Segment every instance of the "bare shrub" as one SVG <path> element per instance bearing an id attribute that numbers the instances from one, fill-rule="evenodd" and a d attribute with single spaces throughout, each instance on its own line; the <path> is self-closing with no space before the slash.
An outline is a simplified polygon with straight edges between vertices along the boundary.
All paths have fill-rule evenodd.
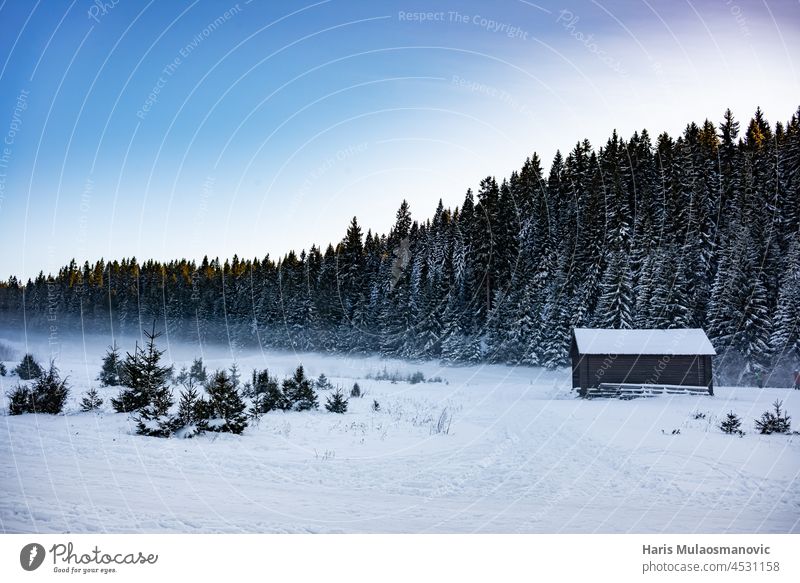
<path id="1" fill-rule="evenodd" d="M 449 434 L 450 427 L 452 422 L 452 415 L 446 406 L 441 412 L 436 422 L 431 425 L 431 434 Z"/>

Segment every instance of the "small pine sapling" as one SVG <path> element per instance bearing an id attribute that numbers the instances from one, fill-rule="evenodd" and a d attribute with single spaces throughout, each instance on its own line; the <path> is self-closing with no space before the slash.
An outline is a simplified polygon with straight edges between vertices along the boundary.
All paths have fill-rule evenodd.
<path id="1" fill-rule="evenodd" d="M 303 366 L 299 364 L 293 376 L 283 381 L 283 393 L 288 402 L 288 408 L 297 411 L 301 411 L 313 409 L 318 409 L 318 401 L 310 380 L 305 375 Z"/>
<path id="2" fill-rule="evenodd" d="M 43 370 L 32 354 L 25 354 L 21 362 L 14 370 L 14 371 L 21 380 L 29 380 L 37 378 L 43 374 Z"/>
<path id="3" fill-rule="evenodd" d="M 252 390 L 254 395 L 253 412 L 258 414 L 267 413 L 274 410 L 286 410 L 290 406 L 281 389 L 277 378 L 270 376 L 268 369 L 260 371 L 253 370 L 252 377 Z"/>
<path id="4" fill-rule="evenodd" d="M 205 431 L 222 432 L 228 432 L 236 434 L 241 434 L 247 426 L 246 405 L 228 374 L 223 370 L 213 374 L 206 388 L 209 400 L 200 400 L 198 408 L 198 428 Z"/>
<path id="5" fill-rule="evenodd" d="M 147 387 L 146 393 L 148 401 L 139 411 L 136 417 L 138 434 L 155 437 L 169 437 L 178 426 L 176 418 L 169 413 L 174 402 L 172 390 L 167 383 L 167 375 L 164 379 L 156 384 Z M 156 382 L 154 376 L 152 381 Z"/>
<path id="6" fill-rule="evenodd" d="M 791 424 L 790 422 L 791 418 L 782 407 L 782 401 L 776 400 L 773 404 L 773 411 L 767 411 L 763 413 L 760 419 L 755 420 L 755 426 L 759 433 L 768 435 L 773 433 L 786 434 L 790 433 Z"/>
<path id="7" fill-rule="evenodd" d="M 156 391 L 151 397 L 151 400 L 145 407 L 141 408 L 135 418 L 137 423 L 137 434 L 155 437 L 169 437 L 177 427 L 176 420 L 170 413 L 170 409 L 174 403 L 171 389 L 166 386 Z"/>
<path id="8" fill-rule="evenodd" d="M 82 411 L 87 412 L 94 411 L 100 408 L 103 403 L 103 399 L 100 397 L 96 388 L 92 388 L 86 392 L 82 399 L 81 403 L 81 407 Z"/>
<path id="9" fill-rule="evenodd" d="M 121 365 L 120 370 L 120 386 L 123 387 L 116 398 L 112 397 L 111 402 L 112 406 L 116 412 L 122 413 L 131 412 L 144 406 L 147 402 L 146 397 L 139 388 L 141 384 L 141 367 L 139 361 L 140 348 L 137 342 L 133 353 L 127 353 L 125 360 Z"/>
<path id="10" fill-rule="evenodd" d="M 270 382 L 267 392 L 264 395 L 262 410 L 264 413 L 274 410 L 278 410 L 282 411 L 291 410 L 292 405 L 276 380 Z"/>
<path id="11" fill-rule="evenodd" d="M 373 412 L 377 412 L 376 413 L 380 411 L 380 405 L 378 401 L 374 399 L 371 407 Z"/>
<path id="12" fill-rule="evenodd" d="M 102 386 L 117 386 L 121 384 L 120 372 L 122 365 L 122 360 L 120 355 L 120 351 L 115 341 L 107 350 L 102 362 L 101 370 L 97 378 L 100 382 Z"/>
<path id="13" fill-rule="evenodd" d="M 178 412 L 175 420 L 176 434 L 180 437 L 190 438 L 198 433 L 198 429 L 199 413 L 198 409 L 199 403 L 199 393 L 193 380 L 188 376 L 179 395 Z"/>
<path id="14" fill-rule="evenodd" d="M 67 378 L 61 379 L 58 370 L 53 361 L 51 361 L 49 369 L 38 378 L 33 385 L 32 390 L 33 412 L 39 413 L 56 414 L 61 414 L 70 390 L 67 386 Z"/>
<path id="15" fill-rule="evenodd" d="M 425 381 L 424 374 L 420 371 L 416 371 L 408 377 L 408 382 L 411 384 L 417 384 Z"/>
<path id="16" fill-rule="evenodd" d="M 193 362 L 189 370 L 189 377 L 195 382 L 199 384 L 205 383 L 208 379 L 206 368 L 204 366 L 202 358 L 198 358 L 193 360 Z"/>
<path id="17" fill-rule="evenodd" d="M 331 384 L 329 380 L 324 373 L 321 373 L 318 378 L 315 382 L 316 388 L 319 390 L 328 390 L 333 389 L 333 385 Z"/>
<path id="18" fill-rule="evenodd" d="M 9 404 L 9 415 L 18 415 L 26 413 L 30 413 L 34 411 L 33 398 L 33 394 L 29 387 L 19 384 L 18 384 L 14 390 L 9 392 L 6 394 Z"/>
<path id="19" fill-rule="evenodd" d="M 186 366 L 182 366 L 178 373 L 175 376 L 175 382 L 181 385 L 185 385 L 189 380 L 189 374 L 188 370 Z"/>
<path id="20" fill-rule="evenodd" d="M 247 410 L 247 416 L 255 422 L 259 422 L 263 414 L 263 406 L 264 395 L 255 395 L 255 394 L 250 397 L 250 406 Z"/>
<path id="21" fill-rule="evenodd" d="M 255 393 L 254 388 L 250 381 L 245 381 L 241 386 L 240 393 L 242 397 L 248 399 L 252 399 L 256 396 Z"/>
<path id="22" fill-rule="evenodd" d="M 136 371 L 138 371 L 137 360 L 139 356 L 140 350 L 138 342 L 136 341 L 133 354 L 127 352 L 125 357 L 120 364 L 119 371 L 119 387 L 133 387 L 137 382 L 141 379 L 135 376 Z M 125 390 L 124 388 L 120 390 L 120 399 Z M 116 405 L 114 405 L 115 400 L 113 397 L 111 401 L 116 410 Z M 123 412 L 121 409 L 117 411 Z"/>
<path id="23" fill-rule="evenodd" d="M 235 361 L 229 369 L 229 378 L 235 389 L 239 390 L 240 380 L 241 376 L 239 370 L 238 365 Z"/>
<path id="24" fill-rule="evenodd" d="M 67 378 L 61 379 L 58 369 L 52 360 L 49 369 L 40 376 L 33 385 L 33 392 L 35 407 L 37 412 L 52 414 L 60 414 L 62 411 L 69 393 L 67 385 Z"/>
<path id="25" fill-rule="evenodd" d="M 348 406 L 348 401 L 340 390 L 336 389 L 337 390 L 326 399 L 325 407 L 329 412 L 341 414 L 346 413 Z"/>
<path id="26" fill-rule="evenodd" d="M 112 405 L 117 412 L 136 412 L 151 403 L 156 392 L 168 383 L 173 371 L 172 367 L 161 366 L 160 362 L 164 352 L 156 348 L 156 341 L 162 333 L 157 333 L 154 326 L 152 332 L 144 331 L 147 342 L 145 348 L 140 348 L 137 344 L 133 354 L 128 353 L 126 359 L 121 368 L 121 380 L 123 388 L 118 397 L 111 399 Z"/>
<path id="27" fill-rule="evenodd" d="M 729 434 L 736 434 L 740 436 L 744 434 L 740 428 L 741 424 L 741 420 L 736 414 L 731 411 L 727 414 L 725 419 L 721 422 L 719 427 L 724 433 Z"/>
<path id="28" fill-rule="evenodd" d="M 356 382 L 353 386 L 350 392 L 350 397 L 355 398 L 360 398 L 362 395 L 361 389 L 358 383 Z"/>

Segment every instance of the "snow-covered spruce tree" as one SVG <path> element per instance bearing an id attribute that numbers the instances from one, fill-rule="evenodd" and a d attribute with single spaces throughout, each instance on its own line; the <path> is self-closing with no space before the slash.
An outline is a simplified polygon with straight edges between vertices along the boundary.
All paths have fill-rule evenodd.
<path id="1" fill-rule="evenodd" d="M 204 366 L 202 358 L 195 358 L 189 370 L 189 378 L 197 383 L 202 384 L 206 382 L 208 377 L 206 369 Z"/>
<path id="2" fill-rule="evenodd" d="M 543 291 L 547 300 L 541 315 L 544 325 L 536 335 L 537 343 L 536 348 L 530 347 L 523 352 L 525 364 L 540 364 L 551 369 L 565 365 L 569 358 L 569 345 L 572 327 L 570 323 L 569 296 L 567 296 L 566 281 L 563 272 L 559 269 L 550 279 Z M 538 355 L 538 359 L 533 360 Z"/>
<path id="3" fill-rule="evenodd" d="M 771 350 L 776 362 L 785 359 L 792 363 L 800 363 L 800 237 L 796 237 L 790 245 L 786 260 L 786 268 L 782 278 L 777 299 L 777 309 L 773 320 L 774 326 L 771 338 Z"/>
<path id="4" fill-rule="evenodd" d="M 229 378 L 235 389 L 238 390 L 240 383 L 240 378 L 241 376 L 239 370 L 238 365 L 235 361 L 229 368 Z"/>
<path id="5" fill-rule="evenodd" d="M 725 419 L 721 422 L 719 427 L 724 433 L 729 434 L 740 434 L 742 433 L 740 429 L 741 424 L 741 420 L 736 414 L 731 411 L 727 414 Z"/>
<path id="6" fill-rule="evenodd" d="M 117 386 L 121 384 L 120 380 L 120 371 L 122 364 L 122 360 L 120 355 L 120 351 L 115 341 L 107 350 L 106 354 L 103 359 L 101 370 L 97 378 L 100 382 L 102 386 Z"/>
<path id="7" fill-rule="evenodd" d="M 32 387 L 32 392 L 33 412 L 39 413 L 56 414 L 61 414 L 70 390 L 67 386 L 67 378 L 61 379 L 58 370 L 53 361 L 51 361 L 49 369 L 37 378 Z"/>
<path id="8" fill-rule="evenodd" d="M 504 252 L 500 248 L 502 243 L 497 236 L 500 231 L 499 215 L 500 190 L 495 178 L 490 175 L 481 180 L 477 194 L 477 201 L 471 224 L 467 226 L 467 235 L 470 242 L 470 253 L 467 260 L 471 262 L 473 279 L 471 283 L 473 292 L 477 301 L 474 314 L 479 326 L 483 332 L 490 313 L 493 290 L 501 283 L 498 279 L 499 257 Z M 481 345 L 483 340 L 481 333 Z"/>
<path id="9" fill-rule="evenodd" d="M 652 320 L 656 328 L 689 328 L 695 326 L 690 287 L 690 279 L 687 275 L 691 270 L 689 263 L 683 255 L 681 250 L 670 244 L 663 253 L 663 263 L 659 265 L 657 273 L 658 282 L 655 286 L 651 299 L 652 313 Z"/>
<path id="10" fill-rule="evenodd" d="M 30 413 L 34 411 L 33 394 L 30 388 L 26 385 L 18 384 L 14 390 L 8 392 L 6 395 L 8 401 L 9 415 L 18 415 L 26 413 Z"/>
<path id="11" fill-rule="evenodd" d="M 281 390 L 278 379 L 270 375 L 268 369 L 260 371 L 253 370 L 252 379 L 252 384 L 254 396 L 254 413 L 259 414 L 267 413 L 274 410 L 285 410 L 289 408 L 289 404 L 284 394 Z"/>
<path id="12" fill-rule="evenodd" d="M 178 373 L 174 377 L 175 382 L 182 385 L 186 383 L 190 380 L 189 372 L 186 366 L 182 366 Z"/>
<path id="13" fill-rule="evenodd" d="M 206 382 L 208 377 L 207 372 L 203 364 L 202 358 L 195 358 L 189 368 L 183 366 L 177 374 L 174 379 L 176 383 L 183 385 L 190 382 L 194 385 L 201 385 Z"/>
<path id="14" fill-rule="evenodd" d="M 82 411 L 87 412 L 93 411 L 98 409 L 103 403 L 103 399 L 100 397 L 96 388 L 92 388 L 86 392 L 81 401 L 81 407 Z"/>
<path id="15" fill-rule="evenodd" d="M 348 399 L 346 399 L 340 389 L 338 389 L 326 398 L 325 409 L 330 412 L 342 414 L 346 412 L 348 407 Z"/>
<path id="16" fill-rule="evenodd" d="M 599 300 L 597 310 L 598 315 L 597 326 L 604 328 L 629 328 L 633 327 L 634 302 L 632 274 L 629 265 L 629 261 L 626 254 L 622 251 L 614 251 L 610 256 L 608 266 L 600 283 L 601 294 Z"/>
<path id="17" fill-rule="evenodd" d="M 200 416 L 199 406 L 200 400 L 199 392 L 193 379 L 187 378 L 183 385 L 179 395 L 178 410 L 175 420 L 175 434 L 180 437 L 190 438 L 198 433 L 198 423 Z"/>
<path id="18" fill-rule="evenodd" d="M 469 362 L 479 362 L 484 358 L 486 345 L 485 340 L 486 326 L 492 286 L 491 274 L 486 272 L 487 266 L 484 262 L 490 258 L 491 243 L 481 205 L 474 205 L 472 190 L 468 190 L 459 220 L 459 233 L 454 244 L 453 270 L 455 279 L 462 278 L 461 283 L 456 283 L 456 298 L 450 297 L 450 305 L 454 308 L 445 322 L 442 343 L 442 356 L 446 361 Z M 413 335 L 415 322 L 411 317 L 409 333 Z M 458 253 L 463 253 L 463 257 L 456 257 Z"/>
<path id="19" fill-rule="evenodd" d="M 320 325 L 317 306 L 315 300 L 316 291 L 315 284 L 318 279 L 322 261 L 322 256 L 319 249 L 313 244 L 304 261 L 300 297 L 299 296 L 297 322 L 299 322 L 299 328 L 297 335 L 299 344 L 309 350 L 319 349 L 319 329 Z"/>
<path id="20" fill-rule="evenodd" d="M 613 132 L 612 137 L 598 156 L 604 194 L 606 199 L 606 214 L 607 233 L 605 242 L 607 265 L 600 282 L 600 295 L 597 308 L 597 322 L 599 327 L 608 328 L 632 328 L 634 321 L 635 300 L 633 287 L 634 281 L 629 254 L 632 221 L 628 195 L 625 191 L 624 182 L 628 169 L 624 142 Z"/>
<path id="21" fill-rule="evenodd" d="M 176 418 L 169 413 L 174 402 L 172 391 L 168 384 L 149 387 L 148 393 L 148 403 L 139 410 L 135 418 L 137 423 L 137 434 L 155 437 L 169 437 L 178 427 Z"/>
<path id="22" fill-rule="evenodd" d="M 368 282 L 365 271 L 365 257 L 362 239 L 362 230 L 354 216 L 344 238 L 336 247 L 335 265 L 337 286 L 337 295 L 343 311 L 341 321 L 330 323 L 337 326 L 338 331 L 334 338 L 336 350 L 344 351 L 364 349 L 363 327 L 365 323 L 366 291 Z M 294 327 L 293 339 L 303 342 L 307 335 L 302 329 L 306 319 L 307 291 L 302 283 L 304 276 L 302 266 L 286 263 L 286 286 L 295 285 L 294 303 L 297 307 L 297 316 L 288 323 Z"/>
<path id="23" fill-rule="evenodd" d="M 657 251 L 654 245 L 646 251 L 642 250 L 636 250 L 640 255 L 638 262 L 637 282 L 635 287 L 636 309 L 635 327 L 640 328 L 653 328 L 655 327 L 651 313 L 651 299 L 655 290 L 657 266 Z"/>
<path id="24" fill-rule="evenodd" d="M 111 403 L 116 412 L 122 413 L 134 411 L 144 406 L 147 402 L 147 398 L 140 388 L 143 384 L 142 377 L 142 368 L 139 360 L 141 350 L 137 341 L 133 353 L 126 353 L 126 357 L 120 368 L 120 384 L 121 388 L 117 398 L 111 397 Z"/>
<path id="25" fill-rule="evenodd" d="M 740 350 L 747 362 L 742 378 L 742 382 L 752 382 L 763 387 L 763 378 L 767 373 L 771 359 L 770 348 L 771 317 L 767 295 L 767 289 L 764 283 L 758 275 L 754 275 L 754 280 L 747 287 L 747 296 L 744 302 L 740 323 L 742 330 Z"/>
<path id="26" fill-rule="evenodd" d="M 333 388 L 333 386 L 328 379 L 324 373 L 321 373 L 318 378 L 315 382 L 315 386 L 317 390 L 329 390 Z"/>
<path id="27" fill-rule="evenodd" d="M 457 362 L 461 360 L 464 349 L 464 341 L 469 323 L 467 307 L 467 285 L 466 262 L 467 249 L 464 244 L 463 236 L 454 219 L 452 258 L 452 279 L 443 318 L 444 326 L 441 354 L 442 360 L 446 362 Z"/>
<path id="28" fill-rule="evenodd" d="M 25 354 L 21 362 L 14 370 L 14 371 L 21 380 L 29 380 L 37 378 L 43 374 L 43 370 L 32 354 Z"/>
<path id="29" fill-rule="evenodd" d="M 359 398 L 362 396 L 362 392 L 360 387 L 358 383 L 354 383 L 354 384 L 350 392 L 350 397 Z"/>
<path id="30" fill-rule="evenodd" d="M 7 375 L 7 371 L 6 367 L 4 363 L 0 362 L 0 376 L 6 377 L 5 376 Z"/>
<path id="31" fill-rule="evenodd" d="M 314 409 L 318 409 L 318 401 L 310 380 L 305 375 L 303 366 L 299 365 L 292 377 L 288 378 L 283 381 L 283 393 L 288 402 L 288 408 L 292 410 L 299 411 Z"/>
<path id="32" fill-rule="evenodd" d="M 220 432 L 228 432 L 240 435 L 247 426 L 247 417 L 245 413 L 246 405 L 227 372 L 223 370 L 214 372 L 206 386 L 207 399 L 201 400 L 197 409 L 199 414 L 198 429 L 205 431 Z"/>
<path id="33" fill-rule="evenodd" d="M 164 352 L 156 348 L 156 341 L 160 336 L 153 327 L 152 332 L 145 331 L 144 334 L 147 340 L 145 348 L 141 348 L 137 345 L 133 354 L 128 353 L 121 371 L 124 384 L 117 398 L 111 398 L 112 405 L 117 412 L 133 412 L 143 408 L 151 402 L 151 398 L 158 390 L 167 385 L 172 372 L 172 367 L 159 365 Z M 163 399 L 163 395 L 159 395 L 159 400 Z"/>
<path id="34" fill-rule="evenodd" d="M 250 393 L 249 397 L 244 391 L 241 393 L 243 398 L 247 400 L 250 404 L 249 408 L 247 410 L 247 416 L 255 421 L 259 421 L 263 414 L 264 402 L 264 395 L 257 395 Z M 250 385 L 247 382 L 245 386 Z"/>
<path id="35" fill-rule="evenodd" d="M 393 268 L 394 274 L 390 278 L 385 300 L 382 307 L 379 317 L 381 333 L 381 354 L 387 356 L 398 356 L 402 355 L 411 342 L 414 331 L 414 321 L 411 308 L 410 267 L 399 262 Z M 404 260 L 410 254 L 410 250 L 399 252 Z M 402 247 L 411 246 L 406 239 Z"/>
<path id="36" fill-rule="evenodd" d="M 791 424 L 790 422 L 791 418 L 782 407 L 783 402 L 777 399 L 773 404 L 773 411 L 767 411 L 763 413 L 760 419 L 755 420 L 755 428 L 762 434 L 769 434 L 776 433 L 787 434 L 790 432 Z"/>
<path id="37" fill-rule="evenodd" d="M 735 365 L 733 382 L 755 384 L 767 375 L 771 359 L 772 316 L 775 312 L 778 276 L 774 268 L 774 227 L 772 221 L 774 210 L 769 199 L 771 193 L 764 189 L 759 174 L 775 163 L 767 163 L 760 149 L 766 142 L 760 124 L 750 125 L 748 144 L 737 158 L 735 187 L 728 205 L 730 217 L 723 228 L 722 247 L 718 255 L 718 269 L 711 295 L 709 310 L 709 335 L 724 358 L 717 369 L 721 373 Z"/>

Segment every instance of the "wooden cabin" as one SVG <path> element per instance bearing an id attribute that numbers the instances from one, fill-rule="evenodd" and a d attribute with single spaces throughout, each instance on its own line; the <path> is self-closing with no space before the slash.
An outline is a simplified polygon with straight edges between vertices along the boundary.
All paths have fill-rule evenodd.
<path id="1" fill-rule="evenodd" d="M 580 395 L 589 396 L 592 391 L 626 387 L 633 392 L 637 387 L 644 391 L 669 392 L 689 392 L 713 395 L 712 358 L 716 353 L 710 341 L 702 329 L 595 329 L 577 328 L 573 330 L 571 348 L 573 387 L 579 388 Z"/>

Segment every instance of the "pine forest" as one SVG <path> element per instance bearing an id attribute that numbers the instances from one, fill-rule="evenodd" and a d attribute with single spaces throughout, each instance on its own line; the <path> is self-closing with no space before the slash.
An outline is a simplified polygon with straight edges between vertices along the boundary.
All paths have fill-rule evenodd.
<path id="1" fill-rule="evenodd" d="M 557 152 L 547 172 L 536 153 L 506 179 L 486 177 L 453 209 L 439 204 L 431 218 L 414 220 L 408 203 L 401 203 L 392 229 L 384 234 L 365 231 L 354 216 L 340 242 L 274 257 L 139 262 L 136 258 L 79 263 L 74 260 L 57 272 L 21 282 L 13 276 L 0 284 L 0 317 L 10 325 L 45 331 L 51 326 L 134 335 L 156 324 L 170 338 L 244 346 L 340 353 L 369 353 L 412 359 L 440 359 L 445 362 L 499 362 L 552 368 L 567 365 L 572 327 L 643 328 L 702 327 L 715 344 L 717 379 L 732 384 L 763 384 L 773 376 L 784 379 L 800 360 L 800 109 L 788 122 L 771 125 L 760 110 L 742 127 L 727 110 L 720 123 L 690 123 L 679 137 L 639 131 L 626 140 L 614 132 L 601 148 L 581 140 L 565 155 Z"/>

